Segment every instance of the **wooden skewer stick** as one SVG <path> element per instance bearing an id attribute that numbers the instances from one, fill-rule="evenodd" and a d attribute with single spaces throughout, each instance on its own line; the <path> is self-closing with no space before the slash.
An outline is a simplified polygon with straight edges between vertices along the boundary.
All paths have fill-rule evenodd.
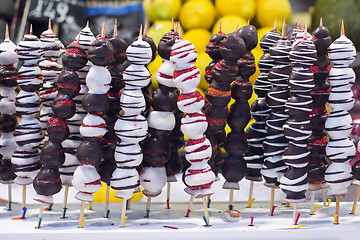
<path id="1" fill-rule="evenodd" d="M 187 213 L 185 217 L 189 217 L 189 215 L 191 211 L 194 200 L 195 197 L 192 195 L 189 202 Z"/>
<path id="2" fill-rule="evenodd" d="M 83 227 L 82 224 L 83 226 L 84 211 L 85 205 L 85 201 L 81 201 L 80 215 L 79 220 L 79 226 L 77 227 L 81 228 Z"/>
<path id="3" fill-rule="evenodd" d="M 151 201 L 151 197 L 148 197 L 146 207 L 146 213 L 145 218 L 148 218 L 149 217 L 150 209 Z"/>
<path id="4" fill-rule="evenodd" d="M 121 227 L 123 228 L 124 226 L 126 213 L 127 201 L 128 200 L 123 199 L 122 205 L 121 220 L 121 224 L 120 228 Z"/>
<path id="5" fill-rule="evenodd" d="M 293 203 L 293 223 L 291 224 L 296 225 L 297 223 L 297 203 Z"/>
<path id="6" fill-rule="evenodd" d="M 249 204 L 253 197 L 253 191 L 254 185 L 254 181 L 250 181 L 249 196 L 248 207 L 251 207 L 251 205 Z"/>
<path id="7" fill-rule="evenodd" d="M 270 205 L 270 210 L 269 215 L 271 216 L 273 212 L 274 200 L 275 192 L 275 188 L 272 187 L 271 190 Z"/>
<path id="8" fill-rule="evenodd" d="M 208 226 L 212 225 L 210 223 L 209 217 L 209 213 L 208 210 L 206 197 L 203 197 L 203 201 L 204 209 L 205 217 L 207 225 Z"/>
<path id="9" fill-rule="evenodd" d="M 38 228 L 38 230 L 41 226 L 42 219 L 43 215 L 44 207 L 44 203 L 41 203 L 40 208 L 39 216 L 38 220 L 38 224 L 36 228 Z"/>
<path id="10" fill-rule="evenodd" d="M 352 212 L 349 214 L 355 214 L 356 209 L 360 194 L 360 186 L 357 185 L 357 189 L 356 194 L 353 205 Z"/>
<path id="11" fill-rule="evenodd" d="M 229 197 L 229 201 L 228 206 L 229 210 L 232 210 L 233 208 L 233 201 L 234 189 L 230 189 Z"/>
<path id="12" fill-rule="evenodd" d="M 10 182 L 8 185 L 8 211 L 11 211 L 12 210 L 11 206 L 12 202 L 12 187 Z"/>
<path id="13" fill-rule="evenodd" d="M 106 197 L 105 208 L 105 212 L 104 217 L 107 218 L 108 218 L 109 212 L 108 214 L 109 210 L 109 197 L 110 189 L 110 185 L 107 185 L 106 190 Z"/>
<path id="14" fill-rule="evenodd" d="M 326 206 L 327 206 L 326 195 L 326 190 L 323 188 L 321 189 L 322 191 L 323 205 Z"/>
<path id="15" fill-rule="evenodd" d="M 166 200 L 167 205 L 167 209 L 170 209 L 170 182 L 167 182 L 167 202 Z"/>
<path id="16" fill-rule="evenodd" d="M 313 214 L 315 207 L 315 191 L 311 191 L 311 203 L 310 201 L 311 206 L 310 211 L 310 215 L 314 215 Z"/>
<path id="17" fill-rule="evenodd" d="M 60 218 L 65 218 L 67 207 L 67 203 L 69 188 L 70 187 L 69 184 L 65 184 L 65 188 L 64 197 L 63 204 L 62 217 Z"/>
<path id="18" fill-rule="evenodd" d="M 336 206 L 335 211 L 337 221 L 336 219 L 335 224 L 339 224 L 339 212 L 340 200 L 340 196 L 335 196 L 336 200 Z"/>
<path id="19" fill-rule="evenodd" d="M 21 218 L 25 219 L 23 218 L 25 218 L 26 210 L 26 185 L 23 185 L 22 198 L 22 209 L 23 213 Z"/>
<path id="20" fill-rule="evenodd" d="M 26 185 L 23 185 L 22 198 L 22 207 L 23 209 L 26 205 Z"/>

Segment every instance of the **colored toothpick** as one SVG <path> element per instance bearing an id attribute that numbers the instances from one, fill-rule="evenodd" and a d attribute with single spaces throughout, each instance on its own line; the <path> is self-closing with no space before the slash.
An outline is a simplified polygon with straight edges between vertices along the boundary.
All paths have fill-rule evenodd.
<path id="1" fill-rule="evenodd" d="M 189 215 L 191 211 L 193 203 L 195 197 L 192 195 L 190 198 L 189 204 L 188 207 L 187 213 L 185 217 L 189 217 Z"/>
<path id="2" fill-rule="evenodd" d="M 357 189 L 356 194 L 355 196 L 353 205 L 352 210 L 350 214 L 355 214 L 356 209 L 360 194 L 360 186 L 357 185 Z"/>
<path id="3" fill-rule="evenodd" d="M 315 214 L 320 205 L 317 204 L 312 214 L 312 215 L 316 215 Z"/>
<path id="4" fill-rule="evenodd" d="M 60 218 L 65 218 L 66 215 L 67 205 L 68 194 L 69 188 L 70 187 L 67 183 L 65 186 L 64 198 L 63 202 L 63 206 L 62 217 Z"/>
<path id="5" fill-rule="evenodd" d="M 86 201 L 81 201 L 80 215 L 79 219 L 79 223 L 78 227 L 81 228 L 82 228 L 85 220 L 84 214 L 85 202 Z M 89 206 L 90 204 L 92 202 L 89 202 Z"/>
<path id="6" fill-rule="evenodd" d="M 38 220 L 38 224 L 36 228 L 40 228 L 41 226 L 42 219 L 43 215 L 44 207 L 44 203 L 41 203 L 39 215 Z"/>
<path id="7" fill-rule="evenodd" d="M 151 197 L 148 197 L 146 207 L 146 211 L 145 218 L 148 218 L 149 217 L 150 209 L 151 201 Z"/>
<path id="8" fill-rule="evenodd" d="M 209 216 L 208 207 L 206 201 L 206 197 L 203 197 L 203 201 L 205 216 L 203 217 L 206 223 L 206 226 L 211 226 L 210 223 Z"/>
<path id="9" fill-rule="evenodd" d="M 107 185 L 106 190 L 106 196 L 105 209 L 105 213 L 104 217 L 107 218 L 108 218 L 109 212 L 110 212 L 109 207 L 109 197 L 110 189 L 110 185 Z"/>
<path id="10" fill-rule="evenodd" d="M 125 219 L 127 218 L 126 215 L 126 208 L 127 204 L 126 204 L 127 202 L 124 198 L 122 204 L 121 220 L 121 227 L 124 228 L 125 224 Z"/>
<path id="11" fill-rule="evenodd" d="M 12 187 L 10 183 L 8 185 L 8 211 L 11 211 L 12 210 L 11 206 L 12 202 Z"/>
<path id="12" fill-rule="evenodd" d="M 167 209 L 170 209 L 170 182 L 167 182 L 167 198 L 166 202 L 167 206 Z"/>
<path id="13" fill-rule="evenodd" d="M 251 216 L 250 215 L 251 221 L 249 226 L 254 226 L 253 223 L 254 218 L 255 217 Z"/>

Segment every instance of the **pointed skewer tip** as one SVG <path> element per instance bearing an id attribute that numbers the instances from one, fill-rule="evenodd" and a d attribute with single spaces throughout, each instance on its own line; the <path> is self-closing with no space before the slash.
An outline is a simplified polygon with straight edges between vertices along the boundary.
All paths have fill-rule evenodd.
<path id="1" fill-rule="evenodd" d="M 178 22 L 179 38 L 182 39 L 183 35 L 182 37 L 182 32 L 180 22 Z"/>
<path id="2" fill-rule="evenodd" d="M 140 26 L 139 35 L 138 39 L 141 40 L 142 40 L 142 23 Z"/>
<path id="3" fill-rule="evenodd" d="M 221 33 L 222 29 L 222 21 L 220 17 L 219 24 L 219 28 L 218 33 Z"/>
<path id="4" fill-rule="evenodd" d="M 282 29 L 282 38 L 285 38 L 286 36 L 286 26 L 285 17 L 284 19 Z"/>
<path id="5" fill-rule="evenodd" d="M 274 24 L 274 30 L 277 29 L 277 19 L 276 17 Z"/>
<path id="6" fill-rule="evenodd" d="M 304 34 L 303 35 L 303 39 L 306 40 L 307 38 L 307 24 L 305 24 Z"/>
<path id="7" fill-rule="evenodd" d="M 5 39 L 8 39 L 9 37 L 9 33 L 8 24 L 6 24 L 5 37 Z"/>
<path id="8" fill-rule="evenodd" d="M 117 18 L 115 18 L 114 27 L 113 37 L 117 37 L 118 33 L 117 32 Z"/>
<path id="9" fill-rule="evenodd" d="M 101 39 L 105 39 L 105 21 L 104 19 L 102 26 L 101 35 Z"/>
<path id="10" fill-rule="evenodd" d="M 81 30 L 78 35 L 77 43 L 79 44 L 81 35 Z"/>
<path id="11" fill-rule="evenodd" d="M 146 36 L 147 35 L 148 25 L 148 21 L 145 21 L 144 25 L 143 36 Z"/>
<path id="12" fill-rule="evenodd" d="M 31 23 L 30 28 L 29 34 L 32 35 L 33 33 L 33 28 Z"/>
<path id="13" fill-rule="evenodd" d="M 249 27 L 250 23 L 250 19 L 248 19 L 247 24 Z"/>
<path id="14" fill-rule="evenodd" d="M 299 18 L 300 16 L 298 14 L 296 24 L 296 28 L 300 27 L 299 26 Z"/>
<path id="15" fill-rule="evenodd" d="M 86 27 L 89 27 L 89 21 L 86 22 Z"/>
<path id="16" fill-rule="evenodd" d="M 174 32 L 174 18 L 172 16 L 171 27 L 171 31 Z"/>
<path id="17" fill-rule="evenodd" d="M 344 22 L 343 18 L 341 24 L 341 35 L 344 36 L 345 36 Z"/>
<path id="18" fill-rule="evenodd" d="M 321 16 L 320 21 L 320 22 L 319 26 L 323 26 L 323 20 Z"/>
<path id="19" fill-rule="evenodd" d="M 178 32 L 178 22 L 176 22 L 174 32 Z"/>
<path id="20" fill-rule="evenodd" d="M 48 23 L 48 29 L 52 29 L 51 18 L 49 18 Z"/>

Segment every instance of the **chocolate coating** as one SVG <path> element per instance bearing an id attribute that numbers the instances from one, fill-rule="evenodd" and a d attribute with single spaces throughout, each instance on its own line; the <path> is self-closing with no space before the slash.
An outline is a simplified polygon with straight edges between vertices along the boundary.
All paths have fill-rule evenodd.
<path id="1" fill-rule="evenodd" d="M 159 43 L 158 46 L 158 52 L 161 58 L 168 60 L 170 59 L 171 51 L 171 49 L 176 40 L 179 39 L 179 35 L 177 32 L 173 31 L 167 33 L 161 38 Z"/>
<path id="2" fill-rule="evenodd" d="M 53 115 L 55 118 L 68 119 L 75 115 L 75 111 L 76 109 L 75 104 L 72 99 L 69 95 L 58 94 L 54 100 L 53 99 L 53 104 L 52 109 L 54 113 L 54 115 Z"/>
<path id="3" fill-rule="evenodd" d="M 84 164 L 90 164 L 94 166 L 98 166 L 101 162 L 102 156 L 102 147 L 100 143 L 99 144 L 99 139 L 95 138 L 84 138 L 84 139 L 81 143 L 77 149 L 76 155 L 79 161 Z"/>
<path id="4" fill-rule="evenodd" d="M 14 131 L 17 123 L 17 120 L 15 116 L 13 115 L 6 114 L 2 114 L 0 117 L 0 131 L 5 133 L 9 133 Z"/>
<path id="5" fill-rule="evenodd" d="M 43 168 L 58 168 L 62 166 L 62 165 L 65 161 L 65 155 L 63 151 L 63 149 L 60 142 L 58 142 L 48 141 L 43 147 L 43 148 L 40 155 L 40 161 L 42 164 Z"/>
<path id="6" fill-rule="evenodd" d="M 69 129 L 64 119 L 54 118 L 50 118 L 48 122 L 47 129 L 48 134 L 50 139 L 55 142 L 61 142 L 68 138 L 69 136 Z"/>
<path id="7" fill-rule="evenodd" d="M 177 108 L 177 104 L 178 96 L 173 90 L 173 88 L 167 87 L 163 85 L 159 84 L 159 88 L 154 91 L 151 105 L 155 111 L 160 111 L 173 112 Z"/>
<path id="8" fill-rule="evenodd" d="M 238 182 L 245 176 L 246 170 L 246 163 L 243 159 L 239 161 L 239 156 L 234 155 L 230 155 L 232 156 L 229 156 L 229 160 L 225 161 L 225 162 L 222 167 L 222 173 L 224 176 L 227 182 Z"/>
<path id="9" fill-rule="evenodd" d="M 170 157 L 170 146 L 169 144 L 165 144 L 163 143 L 167 143 L 167 138 L 163 136 L 159 136 L 159 134 L 152 134 L 153 136 L 148 139 L 144 144 L 144 158 L 145 166 L 152 166 L 163 165 L 167 162 Z M 171 133 L 167 131 L 161 131 L 163 132 L 167 132 L 168 136 Z M 159 132 L 162 130 L 156 130 L 155 131 Z M 151 131 L 151 129 L 148 130 Z"/>
<path id="10" fill-rule="evenodd" d="M 223 58 L 219 50 L 220 46 L 220 42 L 225 38 L 225 34 L 221 32 L 217 32 L 219 33 L 213 35 L 206 46 L 206 48 L 205 52 L 214 60 L 219 60 Z"/>
<path id="11" fill-rule="evenodd" d="M 54 195 L 60 191 L 62 187 L 62 183 L 60 178 L 60 174 L 58 170 L 59 169 L 47 168 L 42 168 L 40 172 L 35 178 L 33 184 L 33 186 L 36 192 L 41 195 L 48 196 Z"/>
<path id="12" fill-rule="evenodd" d="M 154 61 L 154 60 L 156 57 L 156 51 L 157 49 L 155 44 L 152 38 L 148 36 L 144 36 L 143 35 L 142 40 L 146 42 L 150 45 L 152 53 L 152 57 L 150 62 Z"/>
<path id="13" fill-rule="evenodd" d="M 237 32 L 238 36 L 243 39 L 246 46 L 246 51 L 248 52 L 255 48 L 258 42 L 258 37 L 256 28 L 252 25 L 248 25 L 240 28 Z"/>
<path id="14" fill-rule="evenodd" d="M 14 66 L 10 65 L 11 66 L 1 66 L 0 69 L 0 86 L 3 87 L 16 87 L 17 85 L 17 70 Z"/>
<path id="15" fill-rule="evenodd" d="M 246 47 L 244 42 L 243 39 L 238 36 L 239 35 L 235 33 L 232 33 L 225 35 L 224 39 L 220 42 L 220 50 L 219 50 L 223 58 L 231 62 L 236 61 L 245 53 Z"/>
<path id="16" fill-rule="evenodd" d="M 124 39 L 118 37 L 114 37 L 108 40 L 110 41 L 110 42 L 113 47 L 114 51 L 114 63 L 112 64 L 122 64 L 126 59 L 126 53 L 125 53 L 128 46 L 128 45 Z"/>
<path id="17" fill-rule="evenodd" d="M 67 46 L 65 54 L 63 56 L 62 61 L 65 67 L 68 67 L 74 70 L 78 70 L 84 67 L 87 62 L 87 56 L 85 50 L 76 42 L 72 42 Z"/>
<path id="18" fill-rule="evenodd" d="M 80 82 L 77 74 L 76 71 L 72 70 L 64 70 L 66 69 L 62 70 L 57 81 L 57 88 L 58 92 L 62 94 L 69 95 L 70 98 L 74 98 L 79 92 L 80 88 Z"/>
<path id="19" fill-rule="evenodd" d="M 100 115 L 100 116 L 107 113 L 109 111 L 109 107 L 110 103 L 109 98 L 107 95 L 108 94 L 95 94 L 89 93 L 85 95 L 82 101 L 82 105 L 85 110 L 90 113 L 96 115 Z"/>
<path id="20" fill-rule="evenodd" d="M 0 158 L 2 158 L 0 164 L 0 180 L 5 182 L 9 182 L 16 178 L 16 174 L 14 173 L 12 165 L 10 160 L 3 159 L 3 157 Z"/>
<path id="21" fill-rule="evenodd" d="M 359 160 L 355 162 L 352 167 L 352 172 L 351 172 L 354 178 L 354 179 L 359 180 L 360 180 L 360 160 Z"/>
<path id="22" fill-rule="evenodd" d="M 97 38 L 92 44 L 92 45 L 88 51 L 88 60 L 94 64 L 94 65 L 105 66 L 110 65 L 115 62 L 114 55 L 114 49 L 112 45 L 108 39 Z"/>
<path id="23" fill-rule="evenodd" d="M 100 176 L 100 180 L 108 185 L 110 185 L 110 181 L 113 173 L 116 168 L 116 164 L 114 161 L 110 160 L 104 159 L 100 164 L 98 167 L 98 172 Z"/>

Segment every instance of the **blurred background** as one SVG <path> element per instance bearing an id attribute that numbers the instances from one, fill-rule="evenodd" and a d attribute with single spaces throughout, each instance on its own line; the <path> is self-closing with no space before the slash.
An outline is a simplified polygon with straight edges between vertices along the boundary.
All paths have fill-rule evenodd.
<path id="1" fill-rule="evenodd" d="M 138 33 L 139 26 L 147 20 L 150 24 L 147 33 L 157 44 L 162 35 L 170 30 L 172 16 L 176 21 L 180 21 L 185 38 L 194 44 L 199 54 L 199 58 L 197 64 L 200 69 L 204 69 L 211 59 L 205 52 L 205 47 L 211 35 L 218 31 L 220 17 L 222 22 L 222 31 L 226 33 L 233 32 L 238 24 L 239 28 L 247 24 L 248 20 L 258 28 L 259 41 L 265 33 L 273 28 L 275 19 L 277 19 L 277 27 L 280 31 L 284 17 L 288 26 L 288 31 L 299 19 L 299 24 L 307 24 L 309 30 L 313 30 L 318 26 L 320 17 L 322 17 L 324 25 L 329 28 L 332 38 L 336 39 L 340 33 L 340 24 L 342 17 L 345 22 L 346 35 L 352 40 L 358 49 L 360 49 L 360 0 L 210 0 L 119 0 L 107 1 L 85 0 L 0 0 L 1 5 L 0 12 L 0 33 L 5 32 L 5 23 L 9 24 L 11 39 L 16 43 L 22 38 L 23 34 L 29 31 L 30 24 L 33 24 L 34 34 L 38 36 L 47 28 L 48 18 L 52 19 L 54 31 L 65 45 L 69 44 L 88 21 L 94 34 L 100 34 L 102 21 L 106 22 L 106 34 L 112 35 L 114 19 L 118 19 L 118 35 L 131 43 Z M 149 67 L 151 71 L 156 71 L 161 62 L 160 56 Z M 252 51 L 257 61 L 262 54 L 259 46 Z M 208 86 L 205 81 L 201 81 L 200 88 L 207 89 Z M 353 65 L 356 72 L 358 72 L 359 61 L 356 61 Z M 259 72 L 251 77 L 252 82 L 256 79 Z M 1 41 L 5 34 L 0 34 Z M 153 78 L 155 89 L 157 83 Z"/>

